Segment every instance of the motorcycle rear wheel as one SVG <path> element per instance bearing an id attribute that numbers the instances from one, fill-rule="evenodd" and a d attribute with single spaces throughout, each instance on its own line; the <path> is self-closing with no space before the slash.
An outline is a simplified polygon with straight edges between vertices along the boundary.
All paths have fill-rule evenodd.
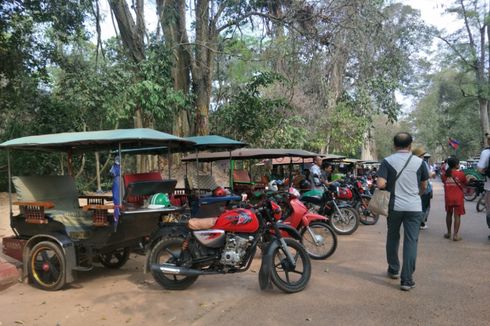
<path id="1" fill-rule="evenodd" d="M 151 250 L 149 254 L 149 261 L 150 267 L 152 264 L 175 263 L 176 259 L 175 257 L 179 257 L 184 239 L 176 237 L 172 238 L 165 238 L 159 241 Z M 170 274 L 166 274 L 158 270 L 152 270 L 151 272 L 156 282 L 165 288 L 171 290 L 182 290 L 186 289 L 190 286 L 197 280 L 198 276 L 186 276 Z"/>
<path id="2" fill-rule="evenodd" d="M 374 225 L 378 222 L 379 218 L 379 214 L 375 214 L 373 213 L 363 206 L 363 203 L 359 202 L 355 205 L 355 209 L 357 210 L 360 217 L 360 223 L 361 223 L 365 225 Z M 368 201 L 365 204 L 366 207 L 369 203 L 369 199 L 365 199 Z"/>
<path id="3" fill-rule="evenodd" d="M 475 187 L 469 186 L 467 186 L 464 190 L 464 199 L 467 201 L 471 201 L 475 200 L 478 195 L 478 192 Z"/>
<path id="4" fill-rule="evenodd" d="M 338 235 L 349 235 L 355 232 L 359 226 L 360 222 L 360 218 L 358 212 L 354 208 L 348 207 L 343 207 L 339 209 L 344 217 L 343 219 L 337 210 L 332 213 L 329 220 L 330 225 Z"/>
<path id="5" fill-rule="evenodd" d="M 486 208 L 485 197 L 485 193 L 483 193 L 480 197 L 477 203 L 476 208 L 477 212 L 481 212 L 485 210 Z"/>
<path id="6" fill-rule="evenodd" d="M 283 249 L 279 245 L 274 251 L 272 255 L 272 260 L 273 264 L 271 274 L 271 279 L 273 284 L 282 291 L 288 293 L 295 293 L 303 290 L 306 286 L 311 276 L 311 262 L 307 252 L 300 243 L 292 239 L 284 238 L 289 251 L 294 258 L 296 266 L 291 266 Z"/>
<path id="7" fill-rule="evenodd" d="M 334 231 L 327 223 L 321 222 L 313 222 L 308 225 L 315 237 L 321 237 L 321 239 L 316 239 L 321 241 L 321 243 L 317 244 L 308 230 L 307 227 L 302 228 L 301 233 L 302 243 L 311 259 L 318 260 L 326 259 L 332 255 L 335 251 L 337 247 L 337 237 Z"/>

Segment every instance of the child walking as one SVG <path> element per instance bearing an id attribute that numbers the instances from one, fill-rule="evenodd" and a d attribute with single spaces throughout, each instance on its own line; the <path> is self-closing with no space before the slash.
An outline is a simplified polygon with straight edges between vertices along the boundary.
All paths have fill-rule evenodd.
<path id="1" fill-rule="evenodd" d="M 452 218 L 454 214 L 454 230 L 452 240 L 457 241 L 463 240 L 459 234 L 460 224 L 460 217 L 465 214 L 463 188 L 466 184 L 466 178 L 463 172 L 459 171 L 459 160 L 453 156 L 447 159 L 447 168 L 445 174 L 441 176 L 444 184 L 445 196 L 446 219 L 447 231 L 443 238 L 451 239 L 452 222 Z"/>

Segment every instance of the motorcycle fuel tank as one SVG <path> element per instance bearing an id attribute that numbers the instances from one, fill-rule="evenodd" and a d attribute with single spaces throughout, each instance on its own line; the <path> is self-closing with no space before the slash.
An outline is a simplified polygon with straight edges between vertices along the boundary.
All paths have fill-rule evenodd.
<path id="1" fill-rule="evenodd" d="M 245 209 L 232 209 L 234 210 L 229 210 L 220 215 L 218 219 L 215 224 L 214 228 L 230 232 L 249 233 L 253 233 L 257 231 L 259 227 L 259 222 L 257 217 L 251 210 Z"/>

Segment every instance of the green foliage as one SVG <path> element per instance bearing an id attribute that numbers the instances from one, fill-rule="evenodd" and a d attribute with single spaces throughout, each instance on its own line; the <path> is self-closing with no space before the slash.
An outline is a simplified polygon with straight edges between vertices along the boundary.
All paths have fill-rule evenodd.
<path id="1" fill-rule="evenodd" d="M 416 136 L 418 142 L 424 144 L 436 159 L 443 159 L 455 153 L 447 144 L 449 137 L 460 140 L 460 148 L 456 154 L 462 159 L 465 159 L 478 154 L 481 146 L 480 141 L 482 137 L 479 125 L 478 101 L 475 97 L 463 95 L 472 92 L 471 76 L 467 73 L 461 73 L 454 70 L 446 70 L 433 76 L 431 85 L 422 99 L 421 99 L 412 115 L 413 122 L 417 128 Z M 465 92 L 462 92 L 461 86 L 464 86 Z"/>
<path id="2" fill-rule="evenodd" d="M 229 103 L 218 108 L 210 117 L 212 132 L 230 137 L 236 139 L 244 141 L 254 146 L 263 147 L 293 147 L 300 148 L 305 144 L 306 136 L 306 130 L 300 126 L 304 121 L 299 117 L 289 116 L 291 108 L 283 98 L 268 98 L 262 95 L 263 89 L 277 82 L 284 82 L 284 79 L 280 75 L 268 72 L 256 74 L 235 96 L 230 99 Z"/>

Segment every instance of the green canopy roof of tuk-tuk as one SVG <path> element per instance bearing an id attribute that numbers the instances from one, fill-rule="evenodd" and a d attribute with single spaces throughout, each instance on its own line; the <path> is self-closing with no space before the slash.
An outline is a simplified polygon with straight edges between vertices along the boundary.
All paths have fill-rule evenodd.
<path id="1" fill-rule="evenodd" d="M 13 139 L 0 144 L 0 148 L 10 149 L 14 149 L 56 151 L 78 151 L 91 150 L 114 149 L 120 144 L 125 148 L 132 148 L 164 145 L 168 147 L 177 148 L 187 148 L 192 149 L 195 144 L 193 141 L 162 132 L 151 129 L 143 128 L 137 128 L 133 129 L 123 129 L 80 132 L 72 132 L 42 135 L 30 136 Z"/>
<path id="2" fill-rule="evenodd" d="M 243 147 L 248 144 L 241 142 L 228 138 L 216 135 L 209 135 L 207 136 L 201 136 L 183 137 L 183 139 L 190 141 L 194 143 L 193 148 L 199 150 L 218 149 L 218 148 L 222 150 L 227 149 L 233 149 Z M 169 151 L 167 146 L 159 146 L 157 147 L 152 147 L 136 148 L 126 149 L 122 151 L 123 153 L 136 154 L 145 154 L 150 155 L 165 154 Z M 180 151 L 173 151 L 176 152 L 189 151 L 192 149 L 187 147 Z"/>
<path id="3" fill-rule="evenodd" d="M 318 155 L 318 154 L 311 152 L 298 149 L 272 149 L 250 148 L 244 148 L 242 149 L 237 149 L 230 152 L 211 152 L 199 153 L 198 155 L 194 154 L 189 155 L 183 158 L 182 161 L 192 161 L 196 160 L 196 156 L 201 162 L 209 162 L 221 160 L 232 159 L 236 160 L 255 159 L 276 158 L 289 156 L 296 157 L 314 157 Z"/>
<path id="4" fill-rule="evenodd" d="M 195 147 L 200 150 L 210 149 L 214 148 L 227 149 L 234 149 L 243 147 L 248 145 L 247 144 L 236 140 L 217 135 L 209 135 L 205 136 L 201 136 L 183 137 L 185 139 L 195 142 Z"/>

